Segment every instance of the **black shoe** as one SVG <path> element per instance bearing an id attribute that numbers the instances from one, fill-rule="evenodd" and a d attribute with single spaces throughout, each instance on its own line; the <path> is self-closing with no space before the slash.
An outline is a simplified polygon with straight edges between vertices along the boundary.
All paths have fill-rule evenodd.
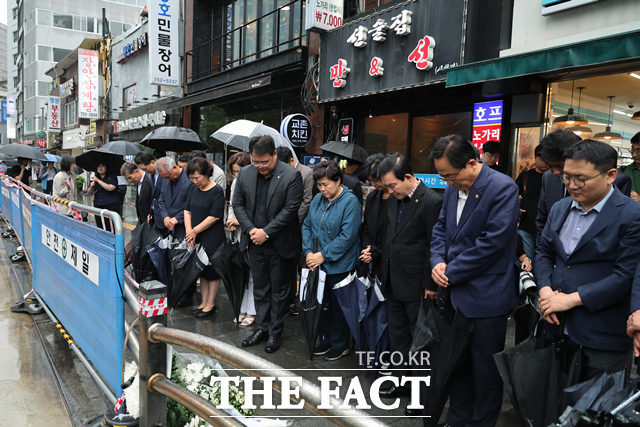
<path id="1" fill-rule="evenodd" d="M 422 416 L 423 414 L 423 410 L 421 409 L 409 409 L 408 406 L 409 405 L 408 403 L 406 408 L 405 406 L 405 416 Z"/>
<path id="2" fill-rule="evenodd" d="M 281 345 L 281 341 L 280 337 L 270 336 L 267 341 L 267 343 L 265 347 L 265 352 L 269 353 L 273 353 L 279 349 Z"/>
<path id="3" fill-rule="evenodd" d="M 298 308 L 296 304 L 292 304 L 294 305 L 290 306 L 289 313 L 290 315 L 297 316 L 299 315 Z"/>
<path id="4" fill-rule="evenodd" d="M 330 345 L 320 344 L 314 348 L 314 352 L 313 354 L 317 356 L 325 355 L 327 353 L 331 350 L 331 346 Z"/>
<path id="5" fill-rule="evenodd" d="M 333 361 L 337 360 L 341 358 L 349 353 L 349 349 L 348 348 L 342 351 L 341 351 L 333 349 L 330 349 L 325 355 L 324 359 L 328 361 Z"/>
<path id="6" fill-rule="evenodd" d="M 188 295 L 190 296 L 184 296 L 178 301 L 177 306 L 181 308 L 194 306 L 193 305 L 193 295 Z"/>
<path id="7" fill-rule="evenodd" d="M 192 310 L 191 314 L 195 316 L 199 314 L 202 310 L 201 308 L 194 308 L 196 309 Z"/>
<path id="8" fill-rule="evenodd" d="M 214 314 L 216 310 L 216 306 L 214 306 L 210 311 L 206 311 L 200 310 L 198 314 L 194 315 L 199 318 L 203 318 Z"/>
<path id="9" fill-rule="evenodd" d="M 410 394 L 410 390 L 404 386 L 396 387 L 392 385 L 392 386 L 385 388 L 379 389 L 379 398 L 387 398 L 408 397 Z"/>
<path id="10" fill-rule="evenodd" d="M 268 335 L 267 331 L 262 331 L 264 330 L 257 329 L 253 334 L 244 340 L 242 342 L 242 346 L 245 347 L 249 347 L 254 346 L 266 340 Z"/>

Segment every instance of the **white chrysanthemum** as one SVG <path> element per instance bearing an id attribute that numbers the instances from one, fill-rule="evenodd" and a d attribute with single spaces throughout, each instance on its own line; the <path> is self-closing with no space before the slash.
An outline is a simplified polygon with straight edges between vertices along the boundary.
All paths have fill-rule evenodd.
<path id="1" fill-rule="evenodd" d="M 139 400 L 139 382 L 140 384 L 139 374 L 137 374 L 138 368 L 134 362 L 130 362 L 125 364 L 125 378 L 129 379 L 132 375 L 136 374 L 136 376 L 131 386 L 128 387 L 125 391 L 125 397 L 126 401 L 127 411 L 131 416 L 135 418 L 139 418 L 140 403 Z"/>

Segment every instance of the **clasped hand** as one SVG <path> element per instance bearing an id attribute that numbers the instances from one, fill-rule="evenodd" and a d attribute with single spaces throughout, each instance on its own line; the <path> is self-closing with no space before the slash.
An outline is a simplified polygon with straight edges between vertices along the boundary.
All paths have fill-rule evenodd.
<path id="1" fill-rule="evenodd" d="M 189 229 L 191 230 L 187 230 L 185 238 L 185 240 L 189 245 L 193 247 L 195 245 L 195 241 L 197 236 L 197 233 L 193 230 L 195 229 Z"/>
<path id="2" fill-rule="evenodd" d="M 306 255 L 306 259 L 307 267 L 313 271 L 317 268 L 323 263 L 324 263 L 324 259 L 321 253 L 317 252 L 318 253 L 310 253 Z"/>
<path id="3" fill-rule="evenodd" d="M 370 263 L 372 261 L 371 250 L 371 245 L 369 245 L 369 246 L 361 251 L 361 253 L 360 260 L 366 263 Z"/>
<path id="4" fill-rule="evenodd" d="M 266 242 L 267 239 L 266 234 L 263 229 L 259 229 L 255 228 L 250 231 L 249 235 L 253 243 L 257 245 L 261 245 Z"/>
<path id="5" fill-rule="evenodd" d="M 172 231 L 173 231 L 178 222 L 176 218 L 165 217 L 163 222 L 166 228 Z"/>

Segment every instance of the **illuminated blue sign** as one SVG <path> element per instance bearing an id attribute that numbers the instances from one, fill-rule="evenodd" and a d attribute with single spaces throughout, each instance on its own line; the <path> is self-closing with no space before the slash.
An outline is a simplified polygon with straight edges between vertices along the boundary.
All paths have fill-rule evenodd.
<path id="1" fill-rule="evenodd" d="M 474 104 L 473 121 L 473 126 L 481 126 L 501 124 L 503 115 L 503 103 L 502 99 L 497 101 L 493 101 Z"/>

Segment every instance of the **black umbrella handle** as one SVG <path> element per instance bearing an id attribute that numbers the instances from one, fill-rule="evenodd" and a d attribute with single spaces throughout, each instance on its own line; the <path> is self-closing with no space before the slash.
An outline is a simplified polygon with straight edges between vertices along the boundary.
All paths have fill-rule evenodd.
<path id="1" fill-rule="evenodd" d="M 313 249 L 314 253 L 317 253 L 318 251 L 318 238 L 317 236 L 313 238 Z"/>

